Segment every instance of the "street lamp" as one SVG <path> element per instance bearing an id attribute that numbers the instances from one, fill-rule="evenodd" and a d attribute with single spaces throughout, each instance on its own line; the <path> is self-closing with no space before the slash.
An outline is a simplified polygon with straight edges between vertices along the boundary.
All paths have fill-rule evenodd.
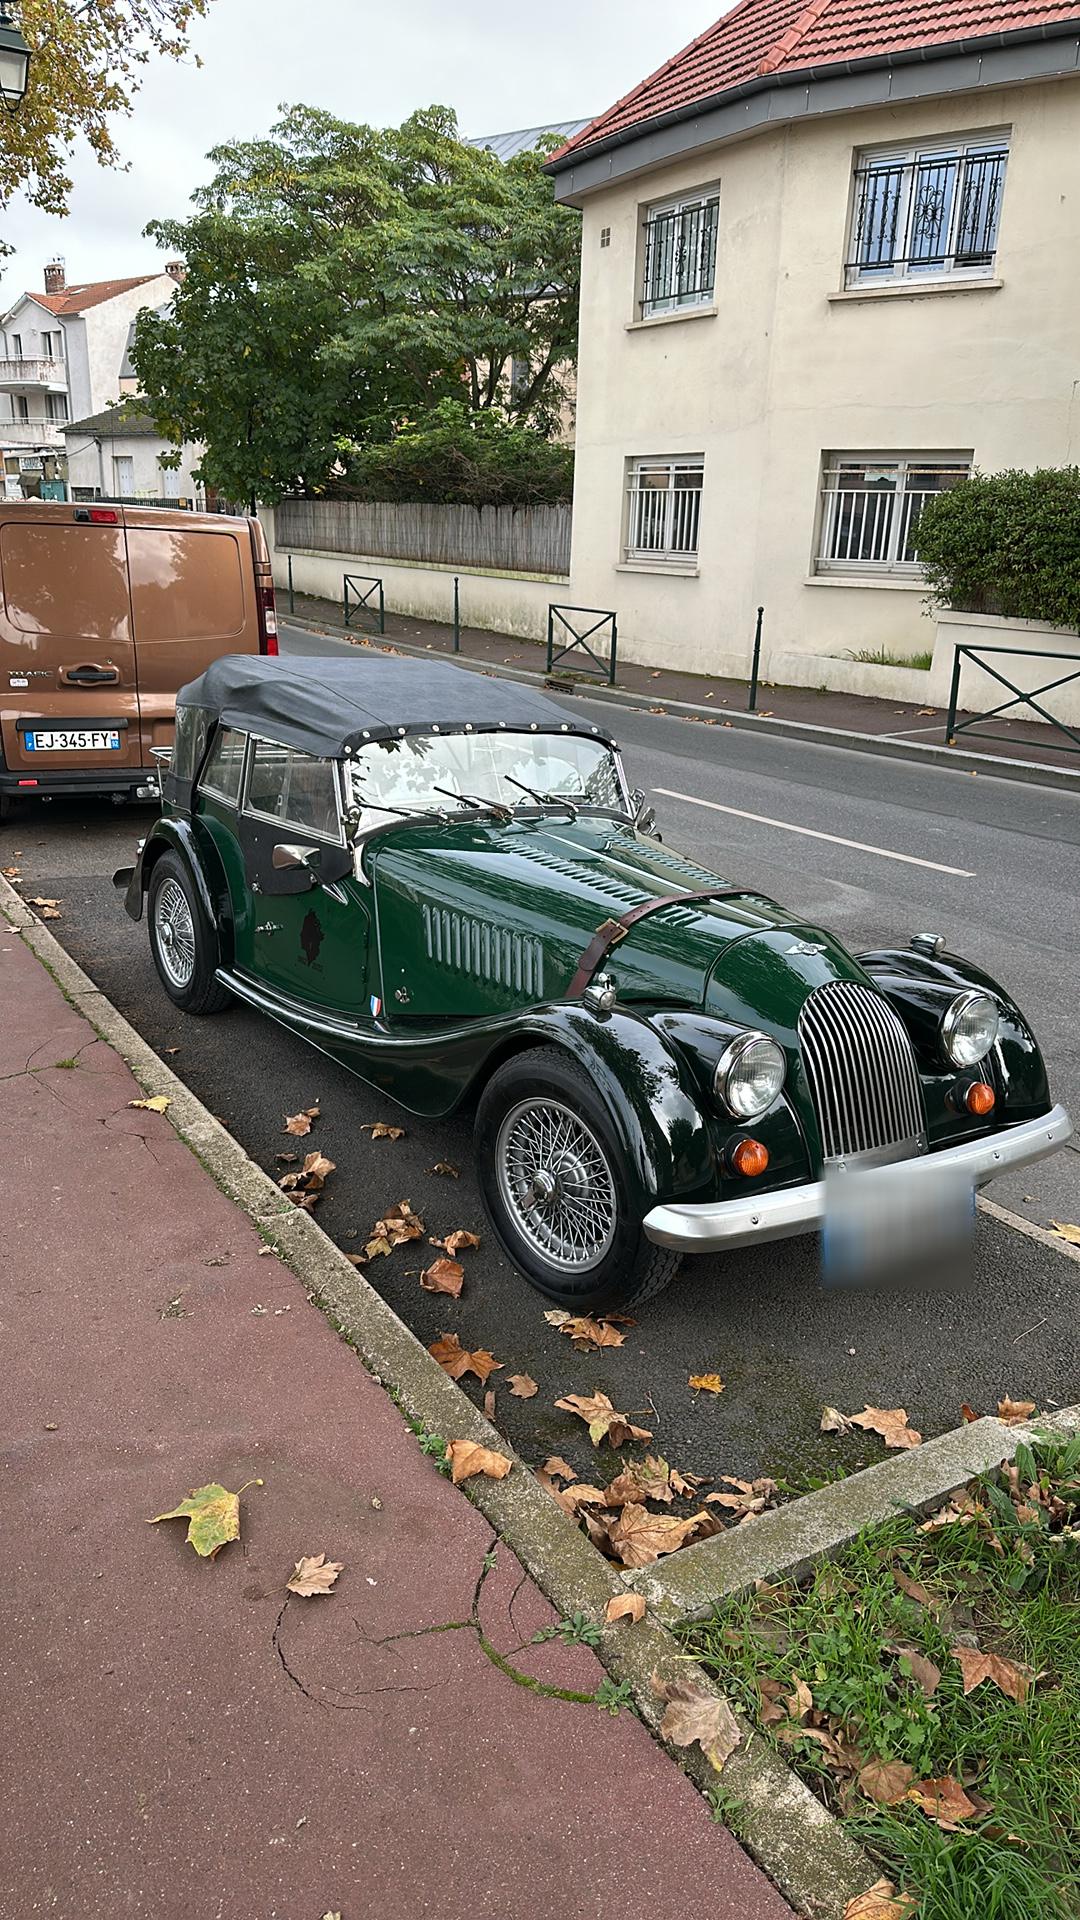
<path id="1" fill-rule="evenodd" d="M 30 52 L 26 42 L 11 16 L 11 10 L 7 0 L 0 0 L 0 96 L 8 112 L 12 114 L 17 112 L 27 91 Z"/>

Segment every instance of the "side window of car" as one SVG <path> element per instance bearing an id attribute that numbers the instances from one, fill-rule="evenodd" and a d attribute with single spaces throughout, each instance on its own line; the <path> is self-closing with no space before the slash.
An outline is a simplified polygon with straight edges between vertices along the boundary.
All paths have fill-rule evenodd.
<path id="1" fill-rule="evenodd" d="M 254 741 L 247 793 L 247 810 L 266 816 L 301 831 L 337 841 L 341 837 L 334 762 L 263 741 Z"/>
<path id="2" fill-rule="evenodd" d="M 222 728 L 208 758 L 199 783 L 200 790 L 235 805 L 239 802 L 246 736 L 235 729 Z"/>

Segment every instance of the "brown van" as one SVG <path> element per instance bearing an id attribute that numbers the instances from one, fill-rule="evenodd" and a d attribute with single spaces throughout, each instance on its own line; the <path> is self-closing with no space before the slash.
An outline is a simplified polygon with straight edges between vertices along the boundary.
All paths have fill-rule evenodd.
<path id="1" fill-rule="evenodd" d="M 277 654 L 277 622 L 269 557 L 261 525 L 255 519 L 126 506 L 0 502 L 0 817 L 13 799 L 88 792 L 150 799 L 158 794 L 153 748 L 169 746 L 173 738 L 176 691 L 221 654 Z"/>

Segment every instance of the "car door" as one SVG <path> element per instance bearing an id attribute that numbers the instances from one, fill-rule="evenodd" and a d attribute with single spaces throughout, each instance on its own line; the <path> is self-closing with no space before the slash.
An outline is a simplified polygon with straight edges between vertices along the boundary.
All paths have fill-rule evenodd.
<path id="1" fill-rule="evenodd" d="M 322 884 L 305 866 L 275 867 L 274 848 L 281 845 L 300 850 L 345 851 L 338 765 L 260 738 L 251 740 L 239 831 L 250 910 L 238 935 L 237 960 L 245 972 L 288 998 L 355 1017 L 369 1013 L 369 889 L 351 874 Z"/>
<path id="2" fill-rule="evenodd" d="M 0 512 L 0 730 L 5 766 L 25 776 L 28 785 L 45 773 L 68 770 L 121 772 L 143 766 L 124 536 L 118 510 L 14 506 Z"/>

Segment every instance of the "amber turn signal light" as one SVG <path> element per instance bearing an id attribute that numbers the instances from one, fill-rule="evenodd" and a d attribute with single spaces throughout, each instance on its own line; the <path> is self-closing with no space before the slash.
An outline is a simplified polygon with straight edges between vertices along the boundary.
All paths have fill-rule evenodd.
<path id="1" fill-rule="evenodd" d="M 765 1172 L 769 1163 L 769 1154 L 765 1144 L 753 1138 L 743 1138 L 731 1153 L 731 1164 L 735 1171 L 746 1177 L 755 1177 Z"/>
<path id="2" fill-rule="evenodd" d="M 968 1086 L 964 1095 L 964 1105 L 970 1113 L 980 1116 L 985 1116 L 993 1110 L 995 1103 L 994 1089 L 988 1083 L 975 1081 Z"/>

